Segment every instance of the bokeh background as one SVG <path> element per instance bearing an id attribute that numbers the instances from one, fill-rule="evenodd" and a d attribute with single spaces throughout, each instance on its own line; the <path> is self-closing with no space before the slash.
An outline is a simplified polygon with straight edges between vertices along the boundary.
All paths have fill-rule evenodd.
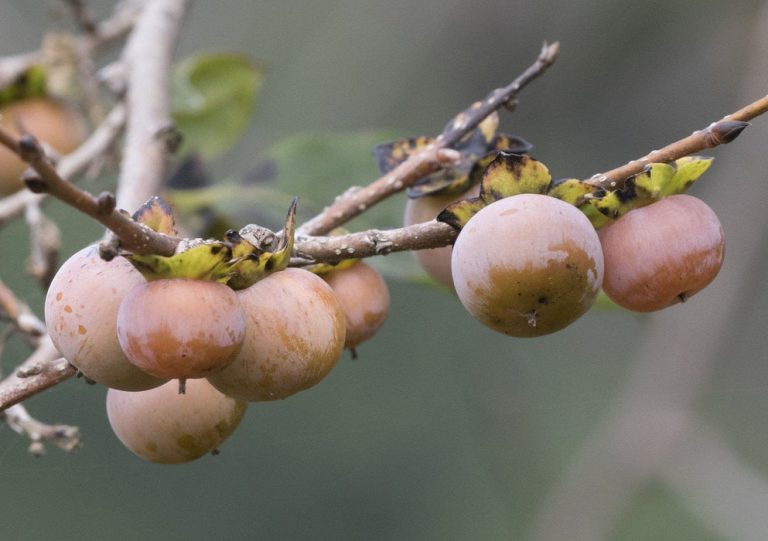
<path id="1" fill-rule="evenodd" d="M 80 425 L 85 445 L 73 456 L 54 449 L 38 460 L 26 454 L 27 441 L 0 424 L 0 539 L 220 539 L 609 540 L 768 540 L 768 289 L 765 278 L 768 267 L 768 118 L 759 119 L 732 145 L 713 150 L 714 166 L 692 190 L 719 213 L 727 235 L 726 266 L 711 287 L 682 306 L 649 316 L 598 308 L 562 332 L 535 340 L 511 339 L 489 331 L 471 319 L 450 292 L 416 283 L 391 280 L 392 314 L 378 337 L 360 347 L 360 360 L 345 358 L 320 386 L 284 401 L 252 405 L 245 420 L 218 456 L 175 468 L 148 464 L 128 453 L 111 433 L 104 409 L 104 389 L 71 380 L 27 402 L 30 412 L 44 420 Z M 534 59 L 543 39 L 562 41 L 561 57 L 551 71 L 523 92 L 517 112 L 502 114 L 502 128 L 527 137 L 555 177 L 586 176 L 606 170 L 688 134 L 768 92 L 768 4 L 758 0 L 632 0 L 493 0 L 465 1 L 347 0 L 260 2 L 194 2 L 178 51 L 179 58 L 203 49 L 245 52 L 267 69 L 254 120 L 243 140 L 208 168 L 214 178 L 240 177 L 254 165 L 255 156 L 284 138 L 301 132 L 346 133 L 384 129 L 399 136 L 437 133 L 453 114 L 512 78 Z M 53 1 L 0 0 L 0 55 L 36 49 L 45 27 L 65 26 Z M 41 315 L 43 294 L 23 272 L 28 236 L 22 223 L 0 229 L 0 275 Z M 66 255 L 100 235 L 98 227 L 52 201 L 46 206 L 63 227 Z M 5 371 L 21 361 L 27 350 L 13 342 L 2 355 Z M 92 0 L 96 13 L 107 14 L 110 2 Z"/>

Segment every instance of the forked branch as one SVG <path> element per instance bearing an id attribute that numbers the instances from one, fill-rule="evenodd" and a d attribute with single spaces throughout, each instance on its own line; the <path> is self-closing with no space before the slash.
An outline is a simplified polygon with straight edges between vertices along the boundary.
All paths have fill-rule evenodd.
<path id="1" fill-rule="evenodd" d="M 493 91 L 482 101 L 480 106 L 466 110 L 463 122 L 449 127 L 431 144 L 413 155 L 397 167 L 364 188 L 349 192 L 339 197 L 318 215 L 297 229 L 300 235 L 322 235 L 345 223 L 386 198 L 412 185 L 422 178 L 457 160 L 459 156 L 455 151 L 447 151 L 482 122 L 490 114 L 514 100 L 518 93 L 529 83 L 545 72 L 555 61 L 559 52 L 559 42 L 549 44 L 545 43 L 536 61 L 507 86 Z"/>

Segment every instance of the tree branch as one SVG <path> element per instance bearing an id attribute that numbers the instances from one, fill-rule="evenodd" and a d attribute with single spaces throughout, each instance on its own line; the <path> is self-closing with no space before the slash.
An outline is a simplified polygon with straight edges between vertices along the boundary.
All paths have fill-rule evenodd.
<path id="1" fill-rule="evenodd" d="M 29 452 L 35 456 L 42 456 L 45 452 L 44 442 L 50 442 L 67 452 L 75 452 L 80 446 L 80 432 L 78 427 L 66 425 L 49 425 L 38 420 L 31 416 L 22 404 L 15 404 L 4 411 L 0 411 L 0 415 L 13 430 L 20 434 L 25 434 L 31 441 Z"/>
<path id="2" fill-rule="evenodd" d="M 69 364 L 60 354 L 47 335 L 42 338 L 36 350 L 15 370 L 13 374 L 0 381 L 0 412 L 5 409 L 76 375 L 76 368 Z"/>
<path id="3" fill-rule="evenodd" d="M 118 198 L 127 208 L 135 208 L 157 192 L 163 177 L 168 141 L 157 128 L 169 125 L 168 81 L 172 52 L 181 22 L 187 6 L 187 0 L 156 0 L 146 4 L 129 39 L 126 52 L 128 71 L 128 105 L 130 109 L 124 155 L 119 182 Z M 117 211 L 115 198 L 109 194 L 94 197 L 71 184 L 61 177 L 72 175 L 89 164 L 88 155 L 92 158 L 109 146 L 119 132 L 125 117 L 124 109 L 116 108 L 94 134 L 55 169 L 33 137 L 25 136 L 18 140 L 0 129 L 0 142 L 13 150 L 32 166 L 39 176 L 28 180 L 28 185 L 42 189 L 101 222 L 116 233 L 127 249 L 141 253 L 172 254 L 178 240 L 158 234 L 134 222 L 126 215 Z M 0 411 L 24 400 L 75 375 L 77 371 L 61 356 L 46 335 L 35 351 L 12 375 L 0 382 Z"/>
<path id="4" fill-rule="evenodd" d="M 121 168 L 116 201 L 107 194 L 95 197 L 65 181 L 48 160 L 40 147 L 32 137 L 24 136 L 19 141 L 0 129 L 0 142 L 17 153 L 35 169 L 40 177 L 27 182 L 33 191 L 49 193 L 95 219 L 113 231 L 120 240 L 123 248 L 138 253 L 173 254 L 179 240 L 155 232 L 132 221 L 129 216 L 117 210 L 116 205 L 133 210 L 159 191 L 163 178 L 169 140 L 170 110 L 168 87 L 172 53 L 188 0 L 157 0 L 146 5 L 126 46 L 125 58 L 128 68 L 128 113 L 125 148 Z"/>
<path id="5" fill-rule="evenodd" d="M 390 230 L 380 230 L 374 229 L 345 235 L 325 237 L 297 236 L 295 243 L 295 254 L 297 258 L 293 263 L 300 266 L 309 263 L 335 263 L 343 259 L 356 258 L 363 258 L 403 251 L 436 248 L 452 244 L 458 234 L 454 228 L 446 224 L 432 220 L 432 221 Z"/>
<path id="6" fill-rule="evenodd" d="M 445 246 L 453 243 L 458 233 L 450 226 L 434 221 L 391 230 L 373 230 L 332 237 L 314 237 L 300 232 L 296 240 L 295 250 L 297 258 L 291 263 L 299 266 L 317 262 L 332 263 L 349 257 L 361 258 L 401 251 L 428 249 Z M 627 177 L 639 172 L 650 162 L 668 162 L 732 140 L 746 127 L 745 120 L 754 118 L 768 111 L 768 95 L 727 116 L 722 120 L 683 139 L 614 170 L 593 177 L 585 182 L 602 188 L 614 188 Z M 347 206 L 347 202 L 358 195 L 359 190 L 343 196 L 334 204 Z M 390 175 L 409 163 L 405 162 L 397 169 L 392 171 Z M 339 219 L 344 214 L 338 214 Z"/>
<path id="7" fill-rule="evenodd" d="M 121 132 L 125 123 L 126 109 L 122 104 L 117 104 L 99 126 L 76 150 L 60 159 L 56 167 L 59 176 L 64 179 L 71 179 L 82 172 L 92 163 L 94 159 L 106 153 Z M 47 194 L 37 194 L 27 190 L 23 190 L 0 200 L 0 225 L 21 215 L 27 206 L 38 202 L 45 198 Z"/>
<path id="8" fill-rule="evenodd" d="M 460 156 L 454 151 L 447 151 L 472 130 L 491 113 L 513 100 L 520 90 L 543 73 L 554 63 L 559 51 L 559 42 L 544 45 L 536 61 L 511 83 L 505 87 L 494 91 L 485 98 L 480 107 L 467 109 L 463 121 L 446 129 L 436 140 L 421 151 L 413 155 L 393 170 L 364 188 L 346 193 L 339 197 L 318 215 L 304 224 L 298 229 L 298 233 L 304 235 L 318 235 L 326 233 L 348 221 L 384 199 L 412 185 L 420 179 L 456 161 Z"/>
<path id="9" fill-rule="evenodd" d="M 696 131 L 690 135 L 658 150 L 654 150 L 642 157 L 631 161 L 624 165 L 604 173 L 597 174 L 584 182 L 605 189 L 614 189 L 627 178 L 641 172 L 649 163 L 668 163 L 682 157 L 697 153 L 703 150 L 733 141 L 748 125 L 747 121 L 763 114 L 768 110 L 768 94 L 752 103 L 703 129 Z"/>
<path id="10" fill-rule="evenodd" d="M 167 154 L 172 148 L 176 133 L 170 114 L 170 77 L 173 53 L 182 20 L 188 4 L 188 0 L 157 0 L 147 3 L 126 45 L 124 58 L 127 64 L 127 102 L 129 113 L 127 124 L 125 148 L 121 165 L 116 198 L 119 206 L 132 212 L 152 196 L 157 194 L 164 177 Z"/>
<path id="11" fill-rule="evenodd" d="M 129 215 L 116 209 L 114 196 L 107 191 L 96 197 L 63 179 L 47 157 L 43 149 L 34 137 L 25 134 L 18 140 L 6 131 L 0 128 L 0 143 L 15 152 L 34 169 L 38 176 L 26 176 L 25 181 L 30 190 L 37 193 L 47 193 L 100 222 L 116 234 L 126 249 L 139 253 L 153 253 L 165 255 L 171 255 L 179 241 L 158 233 L 133 221 Z"/>

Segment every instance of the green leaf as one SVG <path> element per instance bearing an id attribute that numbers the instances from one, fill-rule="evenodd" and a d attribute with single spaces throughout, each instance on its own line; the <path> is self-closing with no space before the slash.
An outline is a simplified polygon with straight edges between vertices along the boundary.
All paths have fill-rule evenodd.
<path id="1" fill-rule="evenodd" d="M 167 257 L 158 255 L 122 254 L 148 281 L 161 279 L 178 278 L 184 278 L 225 282 L 229 279 L 232 254 L 232 249 L 229 244 L 217 241 L 204 241 L 182 252 Z"/>
<path id="2" fill-rule="evenodd" d="M 230 148 L 245 130 L 250 120 L 256 94 L 262 83 L 262 74 L 247 57 L 238 54 L 217 53 L 194 56 L 186 59 L 175 67 L 172 83 L 172 115 L 178 128 L 184 136 L 183 152 L 193 150 L 199 152 L 206 160 L 216 157 Z"/>

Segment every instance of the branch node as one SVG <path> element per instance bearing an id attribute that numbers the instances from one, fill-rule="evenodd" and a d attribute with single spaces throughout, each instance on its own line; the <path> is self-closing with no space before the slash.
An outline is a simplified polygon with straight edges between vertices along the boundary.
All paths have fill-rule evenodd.
<path id="1" fill-rule="evenodd" d="M 112 260 L 119 255 L 119 249 L 120 243 L 118 238 L 114 234 L 110 234 L 107 238 L 103 240 L 99 243 L 99 254 L 102 259 L 108 262 Z"/>
<path id="2" fill-rule="evenodd" d="M 183 141 L 183 135 L 174 124 L 169 124 L 161 127 L 155 132 L 154 137 L 163 143 L 168 153 L 173 154 L 179 149 Z"/>
<path id="3" fill-rule="evenodd" d="M 23 161 L 30 163 L 35 162 L 42 158 L 44 155 L 44 151 L 36 138 L 30 134 L 23 134 L 18 140 L 18 147 L 19 155 Z"/>
<path id="4" fill-rule="evenodd" d="M 98 214 L 103 216 L 108 215 L 112 213 L 116 207 L 116 198 L 111 192 L 105 191 L 98 195 L 97 200 L 97 210 Z"/>
<path id="5" fill-rule="evenodd" d="M 38 174 L 34 169 L 29 168 L 22 174 L 22 180 L 26 186 L 32 193 L 39 194 L 48 192 L 48 185 Z"/>
<path id="6" fill-rule="evenodd" d="M 40 374 L 44 371 L 44 367 L 39 363 L 36 363 L 29 366 L 17 369 L 16 374 L 17 377 L 22 379 L 32 377 Z"/>

